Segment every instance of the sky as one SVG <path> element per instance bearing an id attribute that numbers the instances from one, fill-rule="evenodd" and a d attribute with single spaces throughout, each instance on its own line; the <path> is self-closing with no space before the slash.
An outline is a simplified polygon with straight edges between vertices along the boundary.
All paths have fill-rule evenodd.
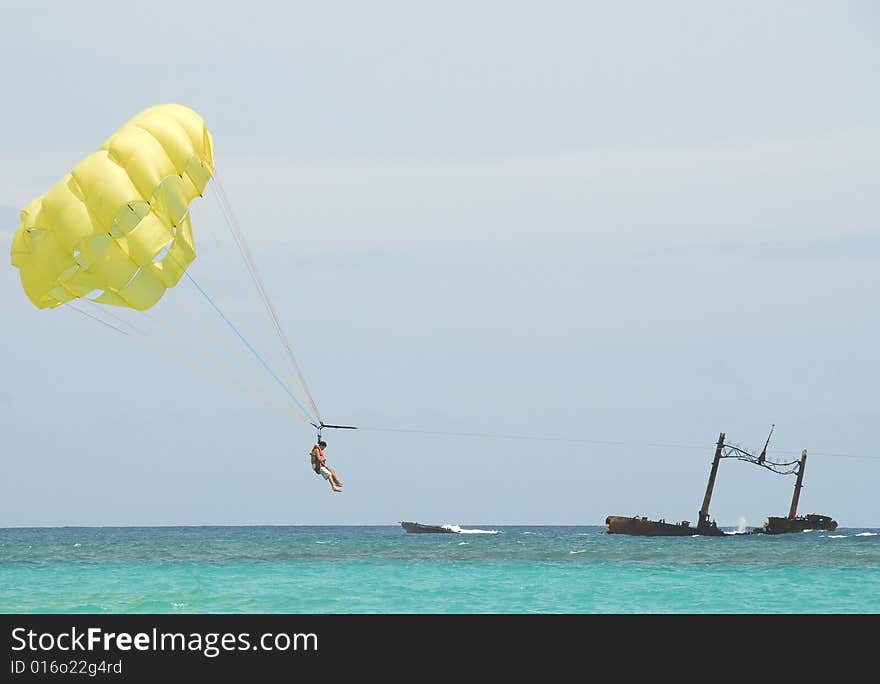
<path id="1" fill-rule="evenodd" d="M 843 527 L 880 527 L 880 458 L 871 446 L 880 421 L 877 299 L 880 259 L 876 182 L 880 168 L 880 10 L 871 2 L 485 2 L 151 3 L 20 3 L 2 9 L 0 60 L 5 105 L 0 116 L 0 245 L 8 252 L 21 208 L 44 193 L 136 112 L 163 101 L 185 104 L 204 116 L 213 137 L 218 174 L 324 422 L 359 426 L 357 431 L 325 431 L 328 458 L 346 484 L 337 495 L 307 465 L 316 431 L 293 415 L 287 393 L 187 280 L 168 292 L 147 317 L 94 306 L 37 311 L 22 292 L 17 268 L 0 267 L 2 321 L 0 526 L 458 523 L 462 525 L 552 524 L 601 525 L 608 514 L 696 521 L 718 436 L 758 453 L 774 424 L 768 457 L 784 462 L 809 452 L 799 512 L 830 514 Z M 214 187 L 190 206 L 199 255 L 190 272 L 287 388 L 304 397 L 234 245 Z M 794 481 L 732 459 L 721 463 L 710 512 L 719 525 L 755 527 L 788 511 Z"/>

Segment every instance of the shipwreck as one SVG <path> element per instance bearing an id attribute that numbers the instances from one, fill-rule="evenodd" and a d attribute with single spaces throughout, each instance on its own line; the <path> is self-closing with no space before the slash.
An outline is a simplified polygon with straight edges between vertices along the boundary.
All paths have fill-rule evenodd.
<path id="1" fill-rule="evenodd" d="M 715 484 L 720 460 L 727 458 L 742 460 L 767 469 L 779 475 L 796 474 L 795 488 L 788 517 L 769 517 L 762 527 L 741 534 L 778 534 L 811 530 L 835 530 L 838 523 L 829 516 L 813 513 L 802 516 L 797 515 L 798 502 L 803 483 L 807 454 L 805 449 L 798 461 L 776 462 L 767 459 L 766 453 L 773 430 L 772 426 L 763 449 L 757 456 L 737 446 L 725 443 L 725 433 L 720 433 L 717 443 L 705 494 L 694 525 L 686 519 L 678 523 L 668 522 L 664 519 L 652 520 L 644 516 L 622 516 L 612 515 L 605 518 L 605 526 L 608 534 L 620 534 L 638 536 L 724 536 L 729 534 L 719 528 L 715 520 L 710 519 L 709 508 Z"/>

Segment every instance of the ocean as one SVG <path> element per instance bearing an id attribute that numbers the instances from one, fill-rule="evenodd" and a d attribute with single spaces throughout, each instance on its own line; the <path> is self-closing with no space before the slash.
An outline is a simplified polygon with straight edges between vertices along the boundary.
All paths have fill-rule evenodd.
<path id="1" fill-rule="evenodd" d="M 463 524 L 461 534 L 408 534 L 399 526 L 348 526 L 113 527 L 0 528 L 0 613 L 275 613 L 298 614 L 644 614 L 667 613 L 693 614 L 774 613 L 787 614 L 880 613 L 880 529 L 844 528 L 772 536 L 731 534 L 724 537 L 634 537 L 606 534 L 602 526 L 500 526 Z"/>

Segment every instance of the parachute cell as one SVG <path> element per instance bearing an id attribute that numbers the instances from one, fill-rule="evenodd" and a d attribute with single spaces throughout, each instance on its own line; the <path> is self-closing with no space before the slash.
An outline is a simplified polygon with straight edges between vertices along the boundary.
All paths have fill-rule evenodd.
<path id="1" fill-rule="evenodd" d="M 13 237 L 11 252 L 12 265 L 19 268 L 23 289 L 35 306 L 48 309 L 88 294 L 96 302 L 144 310 L 153 306 L 169 288 L 175 286 L 196 256 L 188 204 L 203 192 L 214 171 L 212 139 L 203 119 L 196 112 L 182 105 L 166 104 L 149 108 L 129 120 L 94 153 L 84 159 L 50 191 L 30 203 L 21 213 L 21 223 Z"/>

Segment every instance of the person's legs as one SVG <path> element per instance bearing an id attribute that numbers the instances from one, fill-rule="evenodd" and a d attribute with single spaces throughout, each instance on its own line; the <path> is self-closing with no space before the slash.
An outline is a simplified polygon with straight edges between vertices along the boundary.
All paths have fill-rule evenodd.
<path id="1" fill-rule="evenodd" d="M 332 467 L 327 466 L 331 474 L 337 485 L 341 487 L 344 483 L 340 480 L 335 470 L 336 469 L 330 468 Z"/>
<path id="2" fill-rule="evenodd" d="M 329 483 L 333 491 L 337 492 L 342 490 L 341 486 L 338 485 L 337 480 L 334 475 L 331 468 L 322 465 L 321 470 L 321 474 Z"/>

